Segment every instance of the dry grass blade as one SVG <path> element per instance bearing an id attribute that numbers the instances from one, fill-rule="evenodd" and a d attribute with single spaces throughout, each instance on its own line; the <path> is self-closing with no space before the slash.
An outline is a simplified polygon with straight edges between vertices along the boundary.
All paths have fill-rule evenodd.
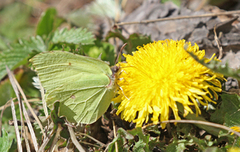
<path id="1" fill-rule="evenodd" d="M 22 106 L 21 101 L 22 101 L 20 97 L 19 91 L 14 80 L 15 78 L 9 68 L 6 65 L 6 68 L 8 75 L 10 81 L 16 96 L 18 100 L 20 114 L 21 122 L 21 133 L 23 132 L 22 130 L 23 128 L 24 132 L 25 138 L 24 138 L 27 151 L 30 152 L 30 148 L 29 143 L 26 137 L 27 137 L 27 131 L 24 124 L 24 121 L 22 113 Z"/>
<path id="2" fill-rule="evenodd" d="M 37 116 L 33 110 L 26 97 L 23 91 L 15 78 L 14 76 L 13 79 L 22 96 L 28 108 L 33 116 L 37 122 L 41 130 L 44 137 L 45 139 L 46 137 L 46 135 L 43 129 L 43 127 L 40 121 Z M 10 71 L 9 68 L 8 70 Z"/>
<path id="3" fill-rule="evenodd" d="M 24 119 L 22 114 L 24 105 L 23 106 L 22 101 L 20 97 L 19 91 L 16 84 L 17 82 L 16 83 L 15 78 L 8 67 L 6 65 L 7 74 L 8 72 L 9 79 L 13 88 L 18 100 L 20 113 L 21 123 L 21 133 L 23 128 L 24 136 L 26 137 L 24 138 L 27 151 L 30 152 L 30 147 L 29 143 L 27 139 L 27 134 L 28 130 L 26 128 L 24 124 Z"/>
<path id="4" fill-rule="evenodd" d="M 8 100 L 6 104 L 5 105 L 0 107 L 0 110 L 2 110 L 6 108 L 11 106 L 11 105 L 10 101 L 12 100 Z M 30 99 L 32 100 L 28 100 L 28 102 L 36 102 L 41 100 L 38 99 Z M 18 104 L 18 102 L 14 102 L 14 104 Z M 13 98 L 14 101 L 16 98 Z M 24 103 L 25 103 L 25 102 L 24 101 Z"/>
<path id="5" fill-rule="evenodd" d="M 28 130 L 29 129 L 32 140 L 35 150 L 36 151 L 38 151 L 38 145 L 37 141 L 36 136 L 35 134 L 31 123 L 27 112 L 24 106 L 23 102 L 21 102 L 22 104 L 24 116 L 26 120 L 28 126 Z"/>
<path id="6" fill-rule="evenodd" d="M 76 138 L 75 134 L 71 126 L 67 125 L 70 135 L 71 139 L 73 143 L 80 152 L 85 152 L 85 151 Z"/>
<path id="7" fill-rule="evenodd" d="M 31 123 L 28 115 L 24 105 L 19 95 L 18 89 L 19 90 L 21 90 L 20 93 L 21 91 L 22 96 L 26 96 L 25 95 L 23 92 L 15 78 L 8 67 L 6 67 L 10 81 L 14 89 L 16 95 L 20 104 L 19 107 L 21 112 L 22 110 L 24 115 L 24 116 L 26 120 L 28 127 L 29 130 L 31 135 L 32 141 L 36 152 L 37 150 L 38 152 L 38 145 L 36 137 Z M 26 140 L 27 136 L 27 132 L 28 130 L 24 127 L 23 118 L 21 119 L 21 123 L 23 126 L 25 136 L 24 140 L 25 138 L 27 150 L 30 151 L 30 147 L 27 138 Z M 26 100 L 25 100 L 26 102 L 28 101 Z"/>
<path id="8" fill-rule="evenodd" d="M 106 147 L 106 144 L 103 143 L 94 138 L 89 135 L 84 133 L 78 132 L 77 134 L 86 136 L 87 137 L 99 144 L 100 146 L 105 147 Z"/>
<path id="9" fill-rule="evenodd" d="M 44 139 L 42 144 L 39 149 L 38 152 L 43 152 L 44 150 L 44 149 L 50 140 L 52 135 L 54 131 L 53 129 L 49 134 L 49 136 L 48 136 Z"/>
<path id="10" fill-rule="evenodd" d="M 219 53 L 218 60 L 222 60 L 221 59 L 223 55 L 223 49 L 220 41 L 218 37 L 216 31 L 216 27 L 217 27 L 215 24 L 214 28 L 213 32 L 214 30 L 214 37 L 215 41 L 217 44 L 218 50 L 219 48 Z"/>
<path id="11" fill-rule="evenodd" d="M 116 126 L 114 120 L 112 120 L 113 125 L 114 137 L 115 139 L 117 135 L 116 132 Z M 117 142 L 115 142 L 115 146 L 116 152 L 118 152 L 118 146 Z"/>
<path id="12" fill-rule="evenodd" d="M 13 119 L 15 131 L 17 142 L 17 144 L 18 152 L 22 152 L 21 140 L 19 131 L 17 121 L 16 115 L 15 108 L 13 100 L 11 100 L 11 107 Z"/>

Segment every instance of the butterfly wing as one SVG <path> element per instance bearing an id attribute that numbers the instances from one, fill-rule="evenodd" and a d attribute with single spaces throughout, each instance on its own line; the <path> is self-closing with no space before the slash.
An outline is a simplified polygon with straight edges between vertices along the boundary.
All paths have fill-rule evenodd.
<path id="1" fill-rule="evenodd" d="M 42 53 L 35 56 L 31 60 L 38 73 L 41 83 L 46 91 L 46 101 L 49 107 L 52 108 L 55 101 L 59 101 L 60 103 L 59 116 L 65 116 L 68 121 L 72 122 L 90 124 L 96 121 L 107 109 L 110 104 L 111 100 L 114 96 L 114 92 L 115 88 L 114 83 L 112 77 L 112 72 L 109 66 L 104 62 L 98 59 L 82 56 L 74 54 L 68 52 L 58 51 L 52 52 Z"/>

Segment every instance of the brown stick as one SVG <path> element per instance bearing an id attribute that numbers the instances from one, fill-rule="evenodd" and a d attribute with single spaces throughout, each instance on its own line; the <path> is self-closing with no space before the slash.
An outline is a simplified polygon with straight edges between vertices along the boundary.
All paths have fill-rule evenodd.
<path id="1" fill-rule="evenodd" d="M 189 16 L 181 16 L 175 17 L 163 18 L 152 20 L 146 20 L 131 22 L 123 22 L 115 24 L 117 26 L 123 25 L 138 24 L 146 23 L 157 22 L 162 21 L 177 20 L 182 19 L 197 18 L 205 17 L 220 16 L 225 15 L 240 14 L 240 13 L 239 9 L 238 11 L 231 11 L 216 13 L 211 13 L 199 15 Z"/>

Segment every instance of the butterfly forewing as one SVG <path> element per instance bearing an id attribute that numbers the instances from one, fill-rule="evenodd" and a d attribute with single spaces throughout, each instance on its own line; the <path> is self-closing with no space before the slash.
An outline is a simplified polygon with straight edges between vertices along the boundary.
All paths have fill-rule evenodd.
<path id="1" fill-rule="evenodd" d="M 31 59 L 31 60 L 38 73 L 41 82 L 43 86 L 46 91 L 46 102 L 51 109 L 55 101 L 60 101 L 60 116 L 65 116 L 70 122 L 83 123 L 89 124 L 95 122 L 107 109 L 111 101 L 114 96 L 114 91 L 115 89 L 113 80 L 111 78 L 112 72 L 109 66 L 104 62 L 100 60 L 88 57 L 73 54 L 66 52 L 58 51 L 54 52 L 42 53 Z"/>

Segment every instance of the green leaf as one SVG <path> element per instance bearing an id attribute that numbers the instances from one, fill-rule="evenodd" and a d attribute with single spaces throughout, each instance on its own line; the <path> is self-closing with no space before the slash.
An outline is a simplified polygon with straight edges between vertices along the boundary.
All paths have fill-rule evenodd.
<path id="1" fill-rule="evenodd" d="M 36 34 L 41 36 L 45 35 L 49 35 L 50 32 L 52 32 L 54 25 L 54 20 L 56 16 L 57 12 L 55 8 L 49 8 L 44 12 L 43 12 L 40 19 L 39 20 L 36 31 Z"/>
<path id="2" fill-rule="evenodd" d="M 220 108 L 215 111 L 211 116 L 211 121 L 216 122 L 221 124 L 225 123 L 225 125 L 230 127 L 236 125 L 240 125 L 240 119 L 239 121 L 240 113 L 240 97 L 237 95 L 223 94 L 221 95 L 222 101 Z"/>
<path id="3" fill-rule="evenodd" d="M 134 136 L 132 135 L 122 128 L 119 128 L 117 132 L 118 132 L 117 137 L 116 136 L 108 146 L 108 150 L 109 152 L 113 152 L 115 149 L 115 143 L 116 141 L 119 147 L 118 151 L 119 149 L 119 151 L 123 151 L 125 150 L 126 152 L 126 149 L 123 149 L 126 147 L 121 146 L 125 144 L 124 142 L 125 140 L 126 139 L 130 141 L 134 139 Z"/>
<path id="4" fill-rule="evenodd" d="M 133 148 L 133 152 L 145 152 L 144 147 L 145 149 L 146 143 L 143 142 L 143 140 L 138 140 L 140 141 L 136 142 Z"/>
<path id="5" fill-rule="evenodd" d="M 192 139 L 188 140 L 184 139 L 177 139 L 179 140 L 174 139 L 173 142 L 166 147 L 166 152 L 182 152 L 186 150 L 188 148 L 185 146 L 189 145 L 193 145 Z"/>
<path id="6" fill-rule="evenodd" d="M 220 129 L 218 128 L 213 127 L 211 126 L 199 124 L 193 124 L 196 126 L 204 130 L 213 135 L 217 136 L 219 133 Z M 190 113 L 186 116 L 185 117 L 186 119 L 191 120 L 197 120 L 209 122 L 207 120 L 200 115 L 198 116 L 194 113 L 192 114 Z M 184 112 L 184 108 L 182 104 L 178 103 L 177 102 L 177 106 L 179 110 L 179 112 L 183 117 Z"/>
<path id="7" fill-rule="evenodd" d="M 2 137 L 0 137 L 0 151 L 3 152 L 8 152 L 8 151 L 10 148 L 12 144 L 12 140 L 9 139 L 8 134 L 3 128 L 2 131 Z"/>
<path id="8" fill-rule="evenodd" d="M 89 56 L 94 58 L 98 58 L 101 53 L 101 59 L 105 61 L 109 61 L 111 66 L 112 65 L 116 64 L 115 63 L 115 59 L 114 46 L 112 44 L 105 42 L 99 41 L 101 40 L 97 40 L 93 42 L 95 42 L 95 44 L 83 45 L 81 48 L 81 50 Z"/>
<path id="9" fill-rule="evenodd" d="M 130 54 L 135 51 L 137 50 L 137 46 L 143 46 L 143 44 L 146 44 L 151 42 L 151 40 L 150 36 L 145 36 L 140 34 L 134 33 L 135 34 L 131 34 L 128 39 L 127 42 L 128 45 L 125 47 L 129 48 L 127 50 L 129 55 Z"/>
<path id="10" fill-rule="evenodd" d="M 12 88 L 12 86 L 9 80 L 7 79 L 3 81 L 1 81 L 0 90 L 0 98 L 1 98 L 0 102 L 0 106 L 3 106 L 7 101 L 11 99 L 11 97 L 15 97 L 14 92 Z"/>
<path id="11" fill-rule="evenodd" d="M 174 142 L 170 144 L 166 147 L 166 152 L 177 152 L 177 145 L 179 145 L 175 142 Z"/>
<path id="12" fill-rule="evenodd" d="M 124 147 L 122 146 L 124 143 L 124 138 L 120 136 L 122 135 L 118 134 L 117 137 L 114 138 L 110 144 L 109 142 L 108 148 L 108 152 L 113 152 L 117 150 L 115 150 L 116 146 L 115 148 L 115 142 L 117 142 L 117 143 L 120 147 L 117 149 L 120 151 L 127 151 L 122 149 L 124 149 Z"/>
<path id="13" fill-rule="evenodd" d="M 212 147 L 207 147 L 207 148 L 202 151 L 204 152 L 223 152 L 225 151 L 220 149 L 220 148 L 214 146 Z"/>
<path id="14" fill-rule="evenodd" d="M 216 110 L 215 113 L 213 113 L 211 117 L 211 121 L 223 124 L 224 122 L 225 124 L 225 125 L 230 127 L 235 126 L 240 126 L 240 97 L 237 95 L 223 94 L 221 95 L 222 101 L 222 103 L 219 109 Z"/>
<path id="15" fill-rule="evenodd" d="M 156 134 L 160 135 L 162 133 L 158 130 L 158 126 L 156 125 L 152 125 L 154 126 L 149 126 L 146 128 L 145 129 L 146 131 L 155 133 Z"/>
<path id="16" fill-rule="evenodd" d="M 27 63 L 29 58 L 30 58 L 29 53 L 30 55 L 33 51 L 38 52 L 42 52 L 46 51 L 46 47 L 43 41 L 40 36 L 35 36 L 37 37 L 30 37 L 32 38 L 28 41 L 26 40 L 19 40 L 19 43 L 18 43 L 11 45 L 11 49 L 7 50 L 4 51 L 0 53 L 0 79 L 2 79 L 7 73 L 5 69 L 6 67 L 5 68 L 6 64 L 11 70 L 13 70 L 19 66 Z"/>
<path id="17" fill-rule="evenodd" d="M 131 53 L 137 50 L 137 46 L 143 46 L 141 45 L 146 44 L 150 42 L 151 42 L 151 40 L 150 36 L 147 36 L 135 33 L 130 35 L 128 39 L 124 37 L 121 33 L 121 32 L 116 30 L 115 32 L 112 31 L 108 32 L 107 36 L 106 37 L 106 41 L 107 41 L 111 38 L 117 37 L 118 38 L 124 42 L 122 43 L 127 43 L 127 45 L 125 49 L 126 49 L 128 54 L 133 54 Z"/>
<path id="18" fill-rule="evenodd" d="M 88 57 L 70 53 L 65 51 L 56 51 L 54 52 L 47 52 L 39 54 L 32 58 L 31 61 L 36 69 L 37 71 L 42 85 L 46 91 L 46 101 L 49 106 L 52 110 L 54 102 L 59 101 L 60 103 L 59 116 L 65 116 L 69 122 L 76 123 L 90 124 L 94 122 L 104 114 L 109 106 L 111 101 L 115 94 L 115 84 L 113 79 L 114 75 L 108 64 L 98 59 Z"/>
<path id="19" fill-rule="evenodd" d="M 138 128 L 140 127 L 136 128 L 132 130 L 128 131 L 129 133 L 135 136 L 136 135 L 138 135 L 140 141 L 141 139 L 145 144 L 144 149 L 146 150 L 144 151 L 149 151 L 149 147 L 148 142 L 149 144 L 149 139 L 150 135 L 144 135 L 142 129 L 143 128 Z"/>
<path id="20" fill-rule="evenodd" d="M 134 139 L 134 136 L 132 135 L 122 128 L 119 128 L 117 132 L 118 132 L 118 134 L 127 139 L 130 140 Z"/>
<path id="21" fill-rule="evenodd" d="M 27 38 L 32 35 L 34 34 L 34 26 L 30 25 L 30 18 L 32 14 L 32 8 L 25 4 L 20 2 L 21 1 L 13 1 L 10 3 L 5 3 L 4 8 L 3 6 L 0 12 L 1 20 L 0 29 L 1 37 L 5 39 L 4 40 L 8 42 L 8 43 L 19 38 Z M 4 1 L 3 3 L 0 4 L 4 4 Z"/>
<path id="22" fill-rule="evenodd" d="M 94 38 L 94 37 L 92 33 L 87 31 L 87 29 L 80 28 L 67 30 L 65 27 L 64 29 L 58 30 L 54 32 L 54 34 L 52 38 L 52 43 L 57 44 L 80 44 L 84 45 L 89 44 L 93 44 Z"/>

